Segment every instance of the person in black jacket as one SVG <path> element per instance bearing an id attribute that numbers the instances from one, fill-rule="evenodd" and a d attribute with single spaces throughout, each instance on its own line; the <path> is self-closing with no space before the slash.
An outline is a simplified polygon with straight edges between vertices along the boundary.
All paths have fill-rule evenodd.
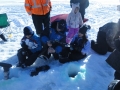
<path id="1" fill-rule="evenodd" d="M 84 19 L 85 14 L 85 10 L 89 5 L 89 0 L 70 0 L 70 5 L 71 7 L 71 3 L 80 3 L 80 9 L 79 10 L 81 14 L 83 21 Z"/>
<path id="2" fill-rule="evenodd" d="M 46 56 L 48 60 L 49 59 L 52 53 L 53 55 L 55 60 L 58 60 L 59 59 L 59 55 L 62 50 L 64 47 L 64 43 L 66 43 L 66 29 L 67 31 L 66 25 L 66 21 L 62 19 L 63 20 L 60 20 L 52 22 L 51 27 L 49 31 L 50 31 L 48 36 L 47 34 L 46 36 L 45 32 L 46 33 L 45 31 L 44 35 L 41 36 L 41 40 L 43 47 L 42 54 L 41 52 L 40 57 L 43 57 L 41 55 L 45 56 L 45 58 Z"/>
<path id="3" fill-rule="evenodd" d="M 112 52 L 115 48 L 114 42 L 116 38 L 117 39 L 119 37 L 120 33 L 120 18 L 117 23 L 111 22 L 107 23 L 101 27 L 100 26 L 99 30 L 97 34 L 97 38 L 96 41 L 92 40 L 91 43 L 91 48 L 96 52 L 99 54 L 104 55 L 108 52 Z"/>

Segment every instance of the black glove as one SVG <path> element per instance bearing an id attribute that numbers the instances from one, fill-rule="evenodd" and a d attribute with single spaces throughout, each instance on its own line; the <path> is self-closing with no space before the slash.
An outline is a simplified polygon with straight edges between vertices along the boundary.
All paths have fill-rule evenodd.
<path id="1" fill-rule="evenodd" d="M 27 51 L 28 49 L 28 47 L 24 41 L 21 45 L 24 50 Z"/>

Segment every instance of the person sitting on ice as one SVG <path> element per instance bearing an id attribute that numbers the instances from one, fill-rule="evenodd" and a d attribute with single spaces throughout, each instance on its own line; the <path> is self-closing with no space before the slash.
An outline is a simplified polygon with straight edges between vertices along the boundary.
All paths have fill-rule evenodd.
<path id="1" fill-rule="evenodd" d="M 42 57 L 46 57 L 46 59 L 49 59 L 52 53 L 55 60 L 57 60 L 59 59 L 59 54 L 62 50 L 64 47 L 64 45 L 62 44 L 66 43 L 66 32 L 67 28 L 66 25 L 66 21 L 62 19 L 57 21 L 52 22 L 49 34 L 49 36 L 43 35 L 41 37 L 41 41 L 43 46 L 43 50 L 41 51 L 44 52 L 40 54 L 44 56 Z"/>
<path id="2" fill-rule="evenodd" d="M 85 57 L 89 54 L 90 48 L 90 46 L 91 48 L 90 43 L 86 36 L 86 32 L 88 29 L 87 25 L 84 25 L 80 27 L 78 34 L 74 36 L 70 44 L 70 47 L 66 47 L 61 53 L 60 60 L 59 58 L 60 63 L 64 63 L 72 61 L 77 61 L 84 58 Z"/>
<path id="3" fill-rule="evenodd" d="M 69 43 L 70 43 L 71 40 L 75 34 L 79 31 L 79 27 L 83 25 L 83 21 L 81 15 L 81 13 L 79 11 L 79 3 L 73 4 L 72 2 L 72 9 L 68 16 L 66 20 L 67 26 L 69 30 L 69 31 L 66 38 L 66 42 Z"/>
<path id="4" fill-rule="evenodd" d="M 84 22 L 88 20 L 84 18 L 85 14 L 85 10 L 89 5 L 89 0 L 70 0 L 70 5 L 72 8 L 72 3 L 77 4 L 75 3 L 79 3 L 80 8 L 79 9 L 80 14 L 81 12 L 82 19 Z"/>
<path id="5" fill-rule="evenodd" d="M 91 42 L 91 48 L 96 52 L 99 54 L 104 55 L 109 51 L 110 52 L 112 52 L 115 48 L 114 42 L 116 38 L 117 39 L 119 37 L 120 33 L 120 18 L 117 23 L 111 22 L 108 23 L 99 28 L 99 32 L 98 30 L 96 42 L 93 40 Z"/>
<path id="6" fill-rule="evenodd" d="M 18 55 L 19 64 L 18 62 L 17 67 L 21 67 L 24 68 L 24 67 L 32 65 L 34 63 L 38 56 L 41 51 L 42 48 L 40 40 L 40 37 L 36 35 L 32 29 L 30 28 L 32 27 L 27 26 L 25 27 L 24 27 L 23 31 L 24 35 L 22 39 L 21 40 L 21 46 L 22 48 L 18 50 L 17 57 Z"/>

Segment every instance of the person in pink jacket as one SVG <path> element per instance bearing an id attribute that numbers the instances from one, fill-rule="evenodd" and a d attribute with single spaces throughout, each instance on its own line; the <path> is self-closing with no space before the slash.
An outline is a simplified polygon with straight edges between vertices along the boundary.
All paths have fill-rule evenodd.
<path id="1" fill-rule="evenodd" d="M 66 42 L 69 43 L 70 43 L 70 42 L 75 34 L 79 31 L 79 27 L 83 25 L 83 21 L 81 15 L 80 11 L 79 13 L 79 7 L 80 9 L 79 4 L 80 3 L 73 4 L 72 2 L 72 9 L 67 18 L 66 21 L 69 31 L 66 38 Z"/>

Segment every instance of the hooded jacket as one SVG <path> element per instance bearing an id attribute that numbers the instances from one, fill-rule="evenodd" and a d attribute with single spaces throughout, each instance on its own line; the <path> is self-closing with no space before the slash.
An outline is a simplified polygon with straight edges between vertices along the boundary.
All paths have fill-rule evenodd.
<path id="1" fill-rule="evenodd" d="M 79 28 L 79 25 L 80 27 L 83 23 L 82 17 L 81 16 L 81 12 L 80 14 L 79 9 L 77 13 L 74 13 L 76 7 L 80 8 L 79 5 L 79 3 L 73 4 L 72 2 L 72 9 L 68 16 L 66 20 L 67 26 L 71 28 Z"/>

